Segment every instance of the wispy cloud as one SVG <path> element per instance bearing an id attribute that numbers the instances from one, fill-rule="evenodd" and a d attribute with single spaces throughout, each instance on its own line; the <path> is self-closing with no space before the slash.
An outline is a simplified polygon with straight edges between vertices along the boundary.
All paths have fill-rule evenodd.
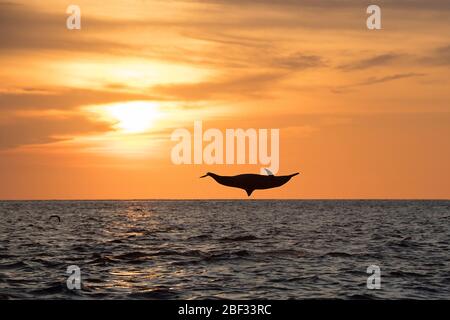
<path id="1" fill-rule="evenodd" d="M 405 73 L 401 74 L 397 74 L 381 77 L 371 77 L 365 80 L 354 85 L 355 86 L 362 86 L 373 85 L 391 81 L 408 78 L 425 76 L 425 74 L 421 73 Z"/>
<path id="2" fill-rule="evenodd" d="M 0 117 L 0 149 L 7 149 L 25 145 L 36 144 L 41 144 L 52 143 L 60 141 L 69 140 L 75 135 L 82 135 L 105 132 L 111 130 L 110 125 L 100 121 L 94 121 L 79 115 L 63 115 L 65 116 L 45 117 L 12 116 L 4 117 Z"/>
<path id="3" fill-rule="evenodd" d="M 72 110 L 85 105 L 98 104 L 102 104 L 125 101 L 150 100 L 159 100 L 162 98 L 145 94 L 141 94 L 107 90 L 99 90 L 72 88 L 61 87 L 59 88 L 26 88 L 19 90 L 4 91 L 0 93 L 0 114 L 6 112 L 11 112 L 23 110 L 47 110 L 51 109 L 56 110 Z"/>
<path id="4" fill-rule="evenodd" d="M 379 77 L 370 77 L 362 81 L 352 84 L 335 87 L 331 87 L 331 92 L 338 94 L 345 93 L 351 90 L 359 87 L 370 86 L 384 83 L 398 80 L 410 78 L 421 77 L 427 75 L 423 73 L 416 73 L 410 72 L 412 73 L 404 73 L 385 76 Z"/>
<path id="5" fill-rule="evenodd" d="M 230 77 L 218 79 L 212 79 L 211 81 L 189 84 L 158 85 L 151 88 L 151 93 L 169 98 L 181 100 L 200 100 L 241 99 L 245 97 L 250 98 L 258 98 L 267 97 L 270 91 L 268 90 L 281 80 L 286 77 L 286 73 L 266 73 L 236 77 Z"/>
<path id="6" fill-rule="evenodd" d="M 429 54 L 419 59 L 419 62 L 426 65 L 439 66 L 446 66 L 450 65 L 450 45 L 445 45 L 447 46 L 441 46 L 432 50 Z"/>
<path id="7" fill-rule="evenodd" d="M 344 64 L 339 66 L 339 68 L 345 71 L 349 71 L 360 70 L 369 68 L 376 67 L 391 65 L 395 62 L 399 61 L 403 56 L 402 54 L 392 53 L 386 53 L 382 54 L 356 61 Z"/>
<path id="8" fill-rule="evenodd" d="M 65 15 L 50 13 L 29 5 L 6 2 L 0 2 L 0 39 L 0 55 L 3 55 L 18 51 L 29 52 L 29 50 L 40 51 L 94 52 L 98 54 L 118 54 L 128 52 L 133 49 L 131 45 L 121 42 L 109 40 L 99 37 L 93 32 L 97 29 L 107 29 L 109 24 L 111 26 L 118 25 L 111 21 L 93 18 L 87 18 L 86 24 L 90 25 L 90 28 L 83 29 L 83 32 L 72 32 L 66 29 L 65 24 Z"/>
<path id="9" fill-rule="evenodd" d="M 328 8 L 332 7 L 336 9 L 348 9 L 349 7 L 362 6 L 367 5 L 358 0 L 323 0 L 319 1 L 315 0 L 181 0 L 181 2 L 191 2 L 230 5 L 249 5 L 256 6 L 261 5 L 275 7 L 300 8 Z M 423 9 L 432 10 L 450 10 L 450 5 L 448 1 L 444 0 L 430 0 L 426 1 L 416 0 L 391 1 L 387 0 L 377 0 L 378 5 L 386 6 L 393 8 L 411 10 Z"/>
<path id="10" fill-rule="evenodd" d="M 322 67 L 326 66 L 326 63 L 322 57 L 318 55 L 309 55 L 298 52 L 293 54 L 282 57 L 277 57 L 273 58 L 271 66 L 276 67 L 283 68 L 295 71 L 308 69 Z"/>

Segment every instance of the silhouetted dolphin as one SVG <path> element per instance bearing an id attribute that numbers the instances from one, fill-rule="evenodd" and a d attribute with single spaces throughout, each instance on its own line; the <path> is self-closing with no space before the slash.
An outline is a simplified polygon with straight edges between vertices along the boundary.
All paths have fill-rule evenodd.
<path id="1" fill-rule="evenodd" d="M 213 178 L 218 183 L 226 186 L 244 189 L 247 193 L 248 196 L 250 196 L 254 190 L 261 189 L 268 189 L 282 186 L 290 180 L 294 176 L 298 175 L 300 173 L 295 173 L 290 175 L 280 176 L 269 175 L 249 174 L 242 174 L 234 176 L 222 176 L 209 172 L 206 175 L 199 177 L 202 178 L 209 176 Z"/>

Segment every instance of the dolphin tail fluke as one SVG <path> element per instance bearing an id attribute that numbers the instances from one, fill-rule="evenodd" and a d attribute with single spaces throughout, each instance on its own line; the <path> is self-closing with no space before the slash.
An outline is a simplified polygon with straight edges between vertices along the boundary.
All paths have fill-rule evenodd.
<path id="1" fill-rule="evenodd" d="M 251 195 L 254 190 L 255 189 L 247 189 L 245 190 L 248 196 L 252 196 Z"/>

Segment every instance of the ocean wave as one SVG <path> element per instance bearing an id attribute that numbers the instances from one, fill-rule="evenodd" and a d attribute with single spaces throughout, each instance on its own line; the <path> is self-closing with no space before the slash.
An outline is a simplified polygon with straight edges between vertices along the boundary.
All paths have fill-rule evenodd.
<path id="1" fill-rule="evenodd" d="M 61 294 L 77 295 L 81 295 L 82 294 L 82 290 L 73 290 L 68 289 L 66 284 L 64 283 L 66 282 L 54 282 L 43 288 L 40 288 L 33 290 L 30 291 L 30 294 L 35 295 L 51 296 Z M 86 288 L 82 286 L 83 291 L 87 289 Z"/>
<path id="2" fill-rule="evenodd" d="M 388 273 L 388 276 L 394 277 L 405 278 L 417 278 L 428 277 L 429 275 L 417 272 L 406 271 L 400 270 L 396 270 Z"/>
<path id="3" fill-rule="evenodd" d="M 162 201 L 18 202 L 20 206 L 0 201 L 0 225 L 5 232 L 0 232 L 0 298 L 11 299 L 152 299 L 239 298 L 246 299 L 333 298 L 356 299 L 389 298 L 450 299 L 448 266 L 450 247 L 450 229 L 441 223 L 450 215 L 449 201 L 434 202 L 407 201 Z M 382 290 L 368 292 L 366 285 L 368 265 L 380 265 L 382 272 Z M 66 287 L 68 265 L 77 265 L 81 268 L 82 290 L 70 291 Z M 55 223 L 48 227 L 46 217 L 51 213 L 60 214 L 64 223 Z M 144 208 L 148 214 L 135 213 L 131 208 Z M 4 207 L 13 207 L 11 211 L 4 213 Z"/>
<path id="4" fill-rule="evenodd" d="M 275 250 L 270 250 L 259 252 L 257 252 L 257 254 L 262 255 L 274 257 L 302 257 L 307 255 L 306 251 L 299 250 L 295 249 L 279 249 Z"/>
<path id="5" fill-rule="evenodd" d="M 32 268 L 26 263 L 22 261 L 17 262 L 3 264 L 0 264 L 0 270 L 23 270 L 21 271 L 28 270 L 32 270 Z"/>
<path id="6" fill-rule="evenodd" d="M 134 292 L 128 295 L 127 297 L 133 299 L 147 299 L 151 300 L 170 299 L 176 299 L 178 295 L 177 292 L 170 288 L 166 288 L 162 287 L 164 288 L 159 288 L 143 291 Z"/>
<path id="7" fill-rule="evenodd" d="M 245 250 L 238 250 L 234 251 L 212 252 L 204 255 L 202 260 L 207 262 L 211 262 L 221 260 L 232 260 L 237 258 L 241 258 L 250 256 L 251 254 L 249 251 Z"/>
<path id="8" fill-rule="evenodd" d="M 259 238 L 253 235 L 240 235 L 236 236 L 229 236 L 217 239 L 220 241 L 228 242 L 232 242 L 237 241 L 235 242 L 246 241 L 251 241 L 258 240 Z"/>
<path id="9" fill-rule="evenodd" d="M 320 256 L 323 257 L 333 257 L 342 258 L 351 257 L 355 255 L 350 253 L 339 251 L 330 251 L 332 252 L 328 252 Z"/>

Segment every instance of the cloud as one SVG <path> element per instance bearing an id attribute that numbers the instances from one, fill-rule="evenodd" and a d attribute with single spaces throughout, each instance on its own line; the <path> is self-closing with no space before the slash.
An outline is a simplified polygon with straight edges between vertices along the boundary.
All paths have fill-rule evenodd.
<path id="1" fill-rule="evenodd" d="M 62 87 L 56 88 L 26 87 L 0 91 L 0 149 L 14 148 L 20 146 L 34 144 L 45 144 L 68 140 L 76 136 L 107 132 L 112 130 L 110 123 L 88 118 L 79 111 L 80 107 L 87 105 L 105 104 L 125 101 L 154 100 L 152 96 L 144 94 L 137 94 L 128 92 L 71 88 Z M 118 84 L 114 84 L 115 88 L 122 89 L 126 87 Z"/>
<path id="2" fill-rule="evenodd" d="M 68 31 L 65 24 L 65 13 L 59 15 L 42 11 L 35 7 L 21 4 L 6 2 L 0 2 L 0 38 L 0 54 L 7 54 L 11 51 L 18 51 L 39 50 L 54 50 L 71 52 L 75 51 L 80 52 L 115 53 L 113 54 L 123 53 L 132 49 L 127 44 L 100 39 L 91 32 L 89 28 L 85 28 L 80 31 Z M 83 18 L 83 21 L 95 28 L 104 25 L 112 24 L 105 20 Z"/>
<path id="3" fill-rule="evenodd" d="M 0 118 L 0 149 L 6 149 L 33 144 L 43 144 L 56 142 L 60 141 L 69 140 L 70 136 L 94 133 L 105 132 L 111 129 L 109 124 L 93 121 L 82 116 L 74 115 L 60 117 L 26 117 L 22 116 L 18 117 L 13 117 L 9 116 Z"/>
<path id="4" fill-rule="evenodd" d="M 445 45 L 447 46 L 443 46 L 436 48 L 426 56 L 419 59 L 419 63 L 420 62 L 426 65 L 439 66 L 446 66 L 450 65 L 450 45 Z"/>
<path id="5" fill-rule="evenodd" d="M 125 101 L 152 100 L 157 98 L 146 94 L 139 94 L 124 92 L 120 92 L 85 89 L 71 88 L 24 88 L 20 90 L 0 92 L 0 113 L 17 111 L 22 110 L 33 110 L 37 109 L 44 110 L 54 109 L 61 110 L 70 110 L 81 106 L 95 104 L 102 104 Z"/>
<path id="6" fill-rule="evenodd" d="M 423 73 L 416 73 L 412 72 L 410 73 L 402 73 L 391 75 L 380 77 L 370 77 L 362 81 L 353 84 L 330 88 L 331 93 L 340 94 L 346 93 L 350 91 L 355 88 L 374 85 L 393 81 L 403 79 L 409 78 L 420 77 L 427 75 Z"/>
<path id="7" fill-rule="evenodd" d="M 153 86 L 150 91 L 155 94 L 164 96 L 168 98 L 183 100 L 218 100 L 226 98 L 241 99 L 245 97 L 258 97 L 267 96 L 267 91 L 279 81 L 286 77 L 287 73 L 263 73 L 261 74 L 251 75 L 239 77 L 232 77 L 191 84 L 181 84 L 161 85 Z"/>
<path id="8" fill-rule="evenodd" d="M 341 65 L 339 68 L 345 71 L 349 71 L 360 70 L 375 67 L 390 65 L 395 62 L 399 60 L 403 55 L 394 53 L 385 53 L 368 58 L 353 62 Z"/>
<path id="9" fill-rule="evenodd" d="M 386 66 L 391 66 L 397 63 L 402 62 L 409 65 L 416 64 L 430 66 L 441 66 L 450 65 L 450 45 L 444 45 L 430 50 L 426 55 L 414 54 L 408 55 L 397 53 L 387 53 L 376 55 L 371 57 L 348 63 L 340 65 L 338 68 L 344 71 L 351 71 L 362 70 L 370 68 Z"/>
<path id="10" fill-rule="evenodd" d="M 360 7 L 365 5 L 367 7 L 370 3 L 365 3 L 358 0 L 289 0 L 184 0 L 181 2 L 191 2 L 228 5 L 231 6 L 240 6 L 244 5 L 249 6 L 262 6 L 281 7 L 293 9 L 294 8 L 307 8 L 345 10 L 352 7 Z M 378 0 L 376 5 L 405 10 L 450 10 L 450 3 L 446 0 L 429 0 L 425 1 L 419 0 L 404 0 L 400 1 Z"/>
<path id="11" fill-rule="evenodd" d="M 421 73 L 404 73 L 400 74 L 396 74 L 382 77 L 371 77 L 361 82 L 354 85 L 353 86 L 353 87 L 358 86 L 364 86 L 378 84 L 391 81 L 408 78 L 425 76 L 425 74 Z"/>
<path id="12" fill-rule="evenodd" d="M 307 55 L 299 52 L 294 54 L 277 58 L 276 56 L 272 61 L 272 67 L 284 68 L 292 70 L 303 70 L 313 68 L 322 67 L 326 65 L 325 61 L 321 56 L 315 55 Z"/>

